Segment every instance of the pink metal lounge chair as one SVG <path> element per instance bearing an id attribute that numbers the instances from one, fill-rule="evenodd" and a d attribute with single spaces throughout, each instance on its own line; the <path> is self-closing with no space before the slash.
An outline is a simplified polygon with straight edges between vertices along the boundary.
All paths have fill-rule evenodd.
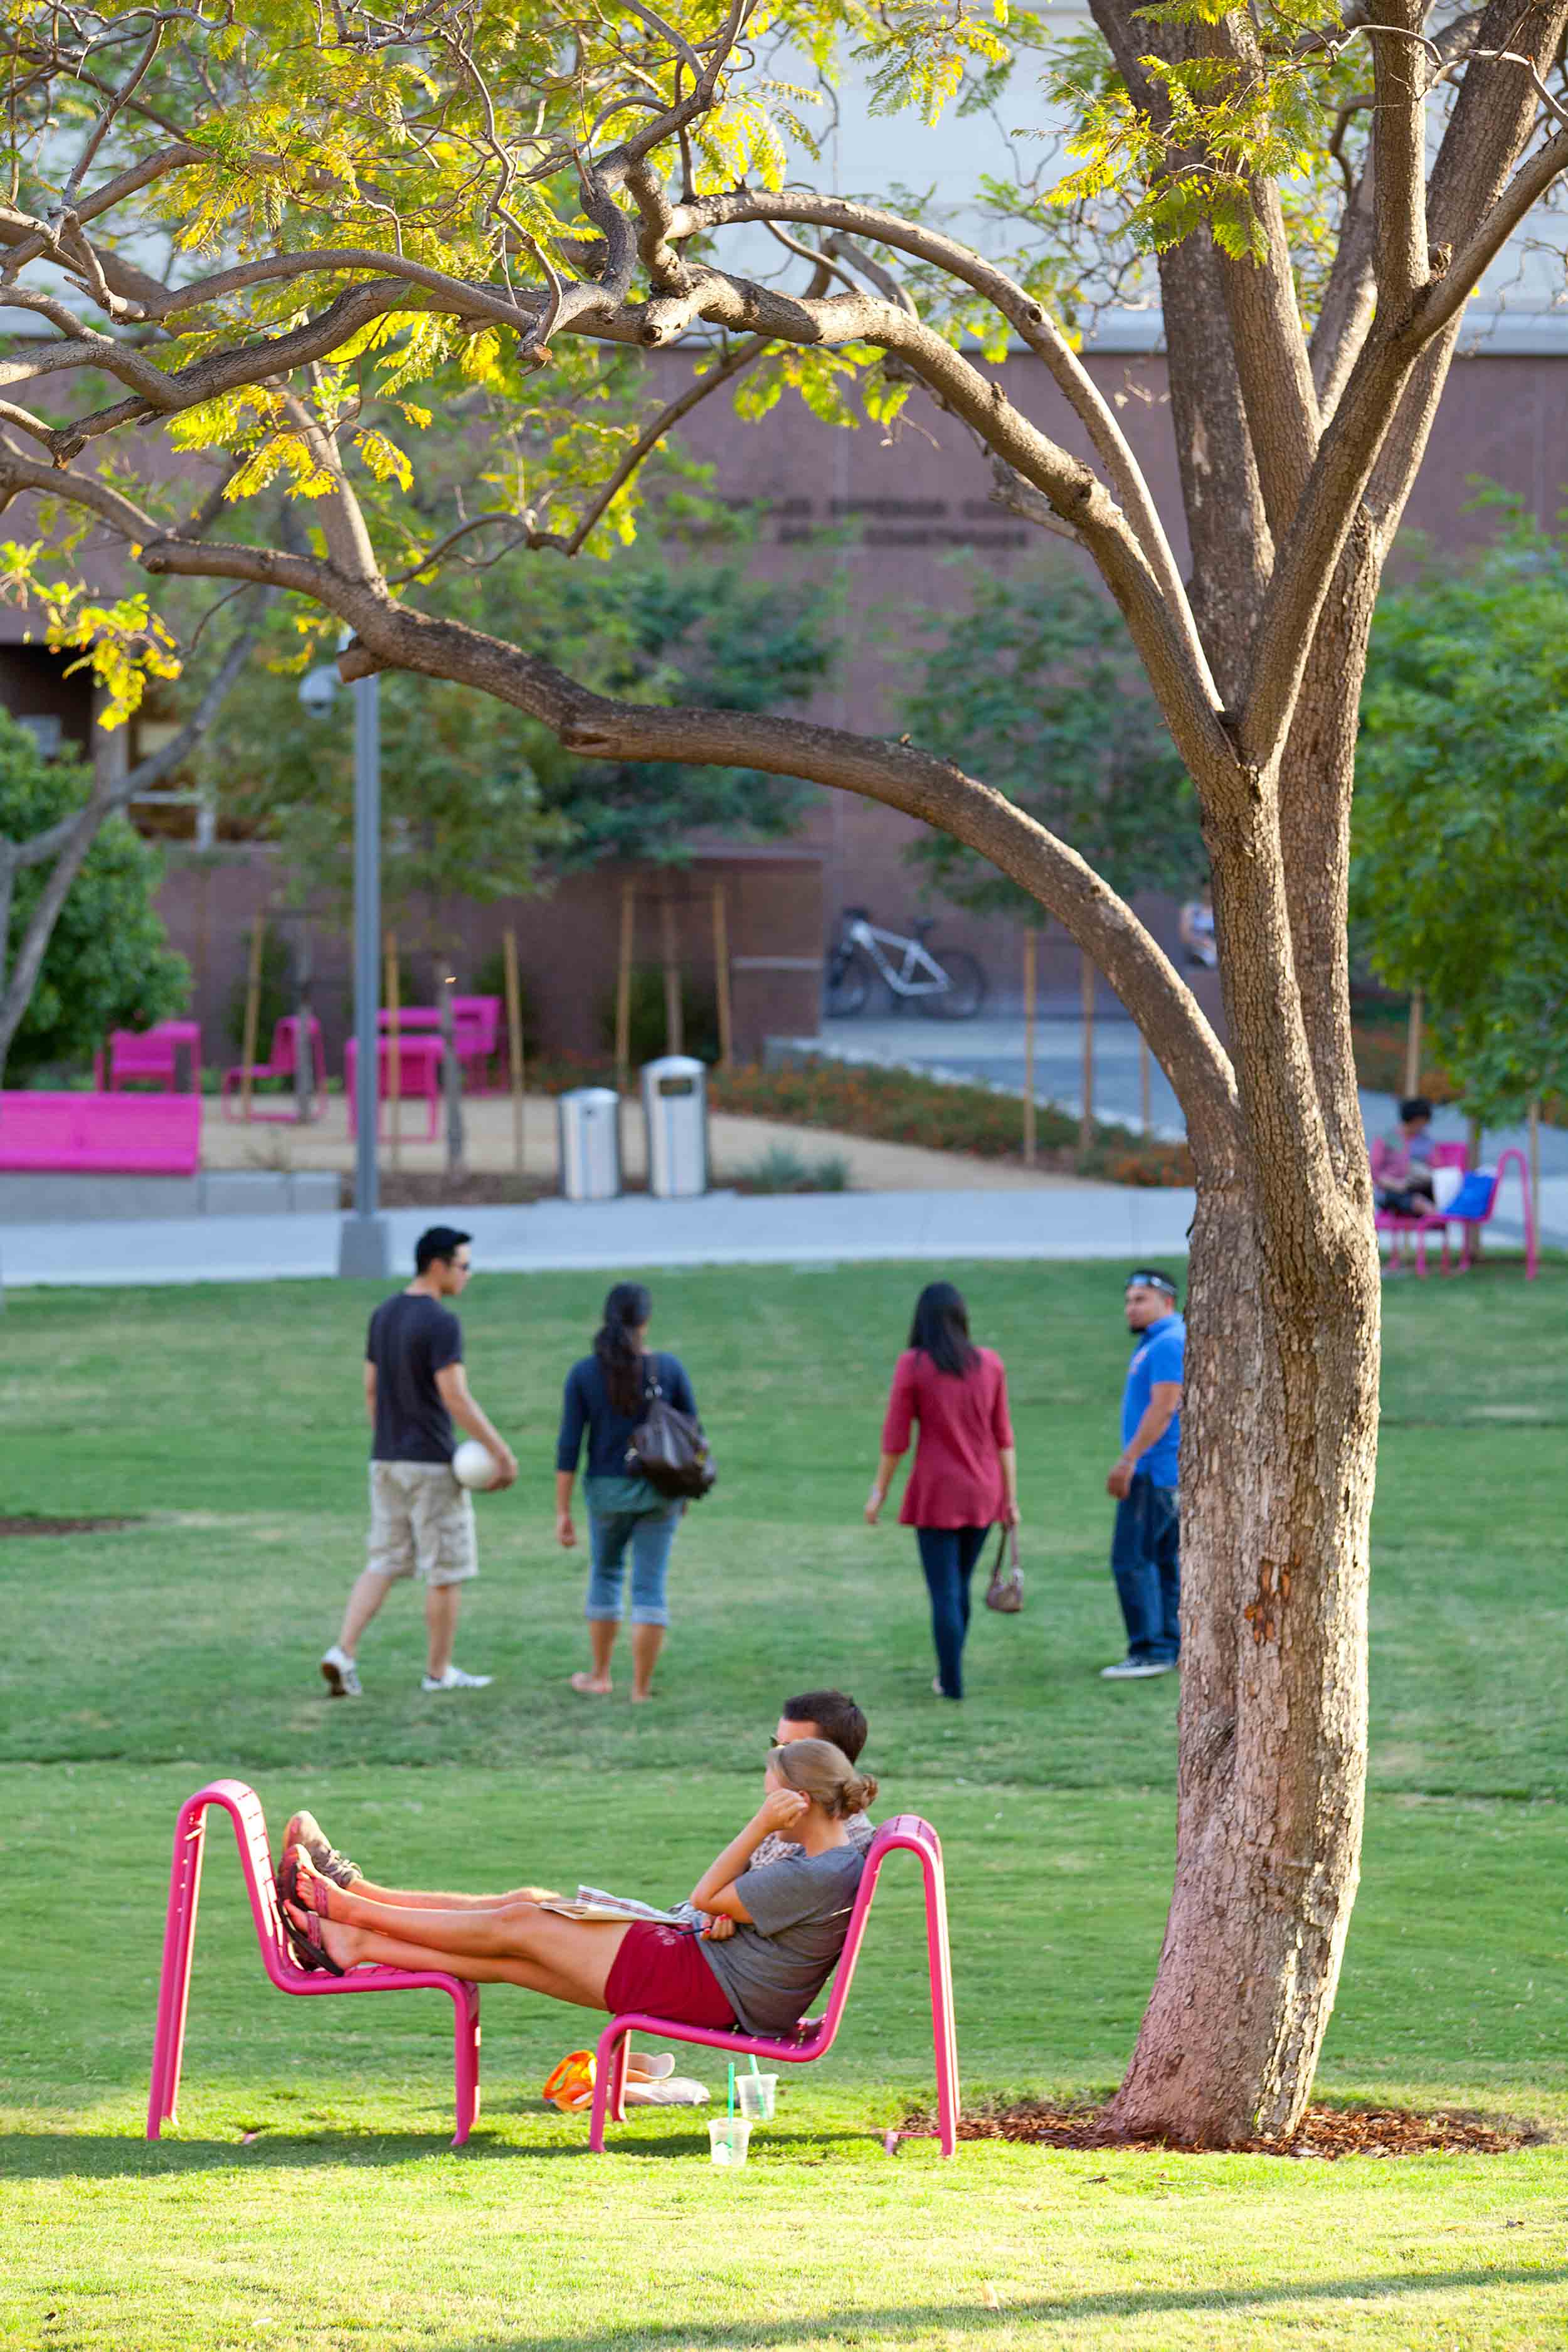
<path id="1" fill-rule="evenodd" d="M 297 1075 L 300 1015 L 284 1016 L 276 1023 L 268 1061 L 249 1066 L 252 1081 L 292 1079 Z M 312 1094 L 318 1097 L 325 1094 L 327 1078 L 322 1034 L 320 1021 L 312 1014 L 309 1016 L 309 1037 L 313 1080 Z M 224 1118 L 233 1120 L 241 1115 L 232 1098 L 244 1091 L 245 1065 L 226 1068 L 220 1087 Z M 260 1106 L 253 1099 L 246 1115 L 255 1122 L 298 1123 L 298 1106 L 291 1102 L 286 1107 Z"/>
<path id="2" fill-rule="evenodd" d="M 958 2093 L 956 2042 L 942 1850 L 936 1832 L 919 1815 L 893 1816 L 879 1829 L 868 1852 L 827 2008 L 819 2019 L 804 2021 L 790 2034 L 773 2038 L 754 2037 L 739 2032 L 697 2027 L 636 2011 L 614 2017 L 597 2043 L 589 2146 L 592 2152 L 604 2153 L 605 2120 L 625 2121 L 624 2096 L 630 2037 L 634 2032 L 666 2040 L 707 2046 L 795 2065 L 823 2057 L 834 2042 L 845 2009 L 879 1873 L 888 1855 L 901 1848 L 916 1854 L 923 1875 L 941 2148 L 946 2158 L 955 2154 Z"/>
<path id="3" fill-rule="evenodd" d="M 342 1977 L 300 1970 L 291 1959 L 283 1934 L 263 1812 L 256 1793 L 246 1784 L 224 1778 L 197 1790 L 183 1805 L 176 1819 L 146 2135 L 158 2139 L 164 2125 L 175 2123 L 207 1808 L 224 1808 L 232 1818 L 265 1971 L 280 1991 L 305 1996 L 432 1989 L 453 1999 L 457 2126 L 452 2145 L 463 2146 L 479 2114 L 479 1989 L 439 1971 L 406 1971 L 383 1967 L 356 1969 Z"/>
<path id="4" fill-rule="evenodd" d="M 1431 1164 L 1452 1166 L 1465 1171 L 1460 1193 L 1440 1209 L 1411 1217 L 1388 1209 L 1378 1211 L 1374 1222 L 1378 1233 L 1415 1235 L 1417 1276 L 1426 1277 L 1426 1244 L 1428 1234 L 1438 1234 L 1441 1243 L 1441 1263 L 1444 1273 L 1467 1271 L 1474 1261 L 1479 1229 L 1493 1221 L 1500 1195 L 1503 1178 L 1511 1164 L 1517 1170 L 1521 1202 L 1526 1279 L 1534 1279 L 1538 1270 L 1538 1250 L 1529 1172 L 1524 1154 L 1515 1146 L 1502 1151 L 1494 1169 L 1465 1170 L 1468 1151 L 1463 1143 L 1435 1146 Z M 1458 1223 L 1464 1236 L 1457 1266 L 1450 1266 L 1450 1231 Z"/>

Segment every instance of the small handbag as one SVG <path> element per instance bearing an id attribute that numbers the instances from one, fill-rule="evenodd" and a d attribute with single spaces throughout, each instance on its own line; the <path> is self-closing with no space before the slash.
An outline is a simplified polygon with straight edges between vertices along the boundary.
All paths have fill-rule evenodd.
<path id="1" fill-rule="evenodd" d="M 717 1474 L 707 1440 L 697 1419 L 669 1403 L 664 1397 L 656 1373 L 650 1371 L 653 1393 L 646 1404 L 645 1416 L 634 1430 L 626 1454 L 627 1472 L 642 1477 L 660 1494 L 671 1499 L 701 1499 L 716 1483 Z"/>
<path id="2" fill-rule="evenodd" d="M 1018 1613 L 1024 1606 L 1024 1578 L 1019 1560 L 1019 1551 L 1016 1527 L 1004 1525 L 998 1528 L 998 1542 L 984 1598 L 986 1607 L 999 1613 Z"/>

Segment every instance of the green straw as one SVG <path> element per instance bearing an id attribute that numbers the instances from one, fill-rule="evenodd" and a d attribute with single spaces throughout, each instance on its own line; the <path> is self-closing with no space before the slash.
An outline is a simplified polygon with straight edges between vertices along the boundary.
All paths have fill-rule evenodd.
<path id="1" fill-rule="evenodd" d="M 736 2100 L 736 2070 L 732 2060 L 728 2066 L 728 2113 L 731 2117 L 734 2116 Z"/>
<path id="2" fill-rule="evenodd" d="M 750 2061 L 751 2071 L 753 2075 L 759 2075 L 761 2071 L 757 2061 L 754 2053 L 751 2054 Z"/>

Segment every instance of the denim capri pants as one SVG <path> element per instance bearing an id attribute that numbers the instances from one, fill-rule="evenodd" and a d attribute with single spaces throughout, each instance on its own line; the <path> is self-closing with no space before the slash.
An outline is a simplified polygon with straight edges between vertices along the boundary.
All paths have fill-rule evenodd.
<path id="1" fill-rule="evenodd" d="M 631 1622 L 668 1625 L 666 1584 L 668 1564 L 682 1510 L 680 1500 L 664 1497 L 642 1480 L 590 1477 L 584 1482 L 590 1532 L 591 1569 L 584 1616 L 592 1622 L 621 1620 L 627 1550 L 631 1555 Z"/>

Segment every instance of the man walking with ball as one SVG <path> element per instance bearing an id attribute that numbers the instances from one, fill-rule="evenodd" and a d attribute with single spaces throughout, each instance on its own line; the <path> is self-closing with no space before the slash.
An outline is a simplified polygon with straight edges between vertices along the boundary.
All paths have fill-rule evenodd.
<path id="1" fill-rule="evenodd" d="M 380 1305 L 371 1318 L 365 1352 L 364 1395 L 374 1436 L 370 1475 L 371 1517 L 367 1563 L 351 1591 L 339 1639 L 323 1655 L 320 1668 L 332 1697 L 362 1696 L 356 1663 L 358 1639 L 382 1605 L 392 1582 L 419 1574 L 425 1582 L 428 1660 L 421 1689 L 429 1692 L 487 1687 L 492 1677 L 465 1673 L 451 1662 L 462 1584 L 479 1573 L 472 1500 L 454 1474 L 455 1423 L 489 1451 L 498 1467 L 494 1486 L 510 1487 L 519 1475 L 516 1457 L 469 1393 L 463 1362 L 460 1320 L 445 1302 L 461 1296 L 470 1274 L 469 1234 L 436 1225 L 420 1236 L 416 1248 L 416 1277 L 404 1292 Z"/>

